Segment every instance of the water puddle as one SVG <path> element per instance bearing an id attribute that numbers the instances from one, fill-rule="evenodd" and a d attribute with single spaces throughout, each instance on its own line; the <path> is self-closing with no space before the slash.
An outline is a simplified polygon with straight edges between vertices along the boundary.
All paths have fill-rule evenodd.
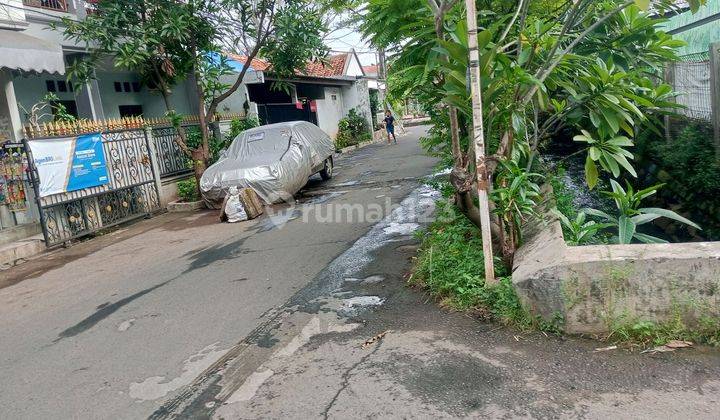
<path id="1" fill-rule="evenodd" d="M 346 278 L 345 281 L 351 283 L 355 283 L 372 284 L 379 283 L 385 280 L 385 277 L 381 275 L 372 275 L 374 276 L 370 276 L 363 279 L 350 277 L 351 278 Z"/>
<path id="2" fill-rule="evenodd" d="M 384 303 L 384 299 L 378 296 L 357 296 L 343 300 L 343 306 L 349 308 L 353 308 L 375 306 L 379 306 Z"/>
<path id="3" fill-rule="evenodd" d="M 416 231 L 420 226 L 418 223 L 397 223 L 393 222 L 388 226 L 383 229 L 385 234 L 392 235 L 394 234 L 399 235 L 409 235 Z"/>

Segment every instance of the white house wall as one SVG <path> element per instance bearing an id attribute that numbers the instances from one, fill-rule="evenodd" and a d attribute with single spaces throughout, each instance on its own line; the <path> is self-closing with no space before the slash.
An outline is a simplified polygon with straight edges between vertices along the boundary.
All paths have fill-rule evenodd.
<path id="1" fill-rule="evenodd" d="M 343 87 L 342 89 L 343 107 L 344 115 L 348 114 L 353 108 L 360 114 L 364 116 L 368 122 L 368 126 L 372 128 L 372 122 L 369 92 L 367 80 L 359 79 L 350 86 Z"/>
<path id="2" fill-rule="evenodd" d="M 355 55 L 351 54 L 348 57 L 349 64 L 345 73 L 346 76 L 357 77 L 365 76 L 361 66 Z"/>
<path id="3" fill-rule="evenodd" d="M 248 114 L 252 114 L 257 115 L 257 105 L 249 101 L 249 96 L 247 87 L 243 80 L 243 84 L 232 94 L 228 98 L 221 102 L 218 108 L 218 112 L 243 113 L 245 112 L 244 105 L 247 100 L 247 102 L 249 107 Z M 228 75 L 221 78 L 221 82 L 227 85 L 232 85 L 236 80 L 237 75 Z"/>
<path id="4" fill-rule="evenodd" d="M 327 87 L 324 90 L 325 99 L 317 100 L 317 112 L 318 126 L 331 136 L 333 138 L 337 137 L 338 129 L 338 121 L 344 116 L 343 97 L 343 91 L 339 88 L 331 87 Z"/>

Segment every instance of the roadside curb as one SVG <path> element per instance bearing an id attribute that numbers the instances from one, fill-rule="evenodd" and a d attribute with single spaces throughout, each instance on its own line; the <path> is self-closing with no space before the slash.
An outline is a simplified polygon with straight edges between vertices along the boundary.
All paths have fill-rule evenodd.
<path id="1" fill-rule="evenodd" d="M 40 234 L 35 236 L 13 242 L 4 246 L 0 246 L 0 270 L 11 268 L 24 262 L 31 258 L 44 254 L 47 250 Z"/>
<path id="2" fill-rule="evenodd" d="M 351 151 L 363 148 L 372 144 L 379 143 L 383 140 L 381 139 L 375 139 L 371 140 L 359 143 L 358 144 L 346 147 L 339 150 L 338 153 L 344 154 L 345 153 L 351 152 Z"/>

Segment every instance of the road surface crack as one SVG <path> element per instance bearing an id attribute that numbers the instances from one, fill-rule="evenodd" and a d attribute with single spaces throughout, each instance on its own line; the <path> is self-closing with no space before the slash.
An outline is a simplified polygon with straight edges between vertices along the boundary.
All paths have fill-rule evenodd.
<path id="1" fill-rule="evenodd" d="M 381 348 L 382 342 L 380 342 L 371 352 L 363 356 L 361 359 L 346 370 L 341 377 L 342 379 L 341 386 L 336 393 L 330 402 L 326 407 L 322 413 L 324 419 L 327 420 L 329 417 L 329 412 L 337 401 L 341 393 L 349 386 L 351 377 L 353 376 L 352 372 L 372 356 Z"/>

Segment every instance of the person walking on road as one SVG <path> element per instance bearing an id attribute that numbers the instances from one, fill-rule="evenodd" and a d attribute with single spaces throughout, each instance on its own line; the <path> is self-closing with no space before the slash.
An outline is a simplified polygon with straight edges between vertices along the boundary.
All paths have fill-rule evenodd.
<path id="1" fill-rule="evenodd" d="M 388 137 L 388 144 L 390 144 L 391 140 L 391 135 L 395 144 L 397 144 L 397 141 L 394 130 L 394 120 L 395 120 L 390 110 L 386 110 L 386 115 L 384 119 L 384 122 Z"/>

